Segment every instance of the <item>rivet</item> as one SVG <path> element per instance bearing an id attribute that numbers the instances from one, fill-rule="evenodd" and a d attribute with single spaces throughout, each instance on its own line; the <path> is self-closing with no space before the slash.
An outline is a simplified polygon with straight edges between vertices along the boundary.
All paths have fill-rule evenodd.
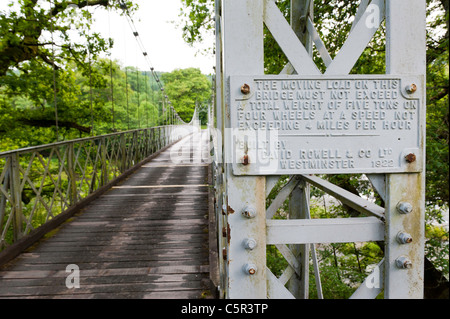
<path id="1" fill-rule="evenodd" d="M 410 94 L 414 93 L 417 89 L 417 88 L 416 84 L 413 83 L 405 87 L 406 92 Z"/>
<path id="2" fill-rule="evenodd" d="M 396 207 L 398 212 L 402 214 L 408 214 L 412 212 L 413 208 L 413 207 L 410 203 L 406 202 L 399 202 Z"/>
<path id="3" fill-rule="evenodd" d="M 250 93 L 250 86 L 247 84 L 245 84 L 241 86 L 241 93 L 245 94 L 246 95 Z"/>
<path id="4" fill-rule="evenodd" d="M 395 265 L 396 263 L 397 268 L 402 269 L 408 269 L 412 268 L 412 262 L 405 256 L 399 256 L 395 261 Z"/>

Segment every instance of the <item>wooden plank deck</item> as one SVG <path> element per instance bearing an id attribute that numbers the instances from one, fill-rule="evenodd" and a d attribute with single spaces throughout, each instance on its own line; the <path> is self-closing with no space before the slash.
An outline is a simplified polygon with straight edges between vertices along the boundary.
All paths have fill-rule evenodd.
<path id="1" fill-rule="evenodd" d="M 184 162 L 175 164 L 171 158 L 171 151 L 178 148 L 181 143 L 207 145 L 206 134 L 196 133 L 174 145 L 143 166 L 119 185 L 115 186 L 50 234 L 0 269 L 0 298 L 191 298 L 202 298 L 210 296 L 208 226 L 208 164 L 199 161 L 202 150 L 197 148 L 182 156 Z M 73 272 L 66 272 L 66 267 L 73 264 L 79 267 L 80 287 L 68 289 L 65 280 Z"/>

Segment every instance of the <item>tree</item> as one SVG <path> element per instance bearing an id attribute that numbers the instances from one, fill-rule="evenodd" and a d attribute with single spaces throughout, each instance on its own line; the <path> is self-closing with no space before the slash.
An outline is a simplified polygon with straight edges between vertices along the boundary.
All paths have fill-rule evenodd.
<path id="1" fill-rule="evenodd" d="M 195 68 L 189 68 L 185 69 L 177 69 L 172 72 L 163 74 L 161 78 L 165 85 L 165 91 L 172 102 L 176 111 L 185 122 L 191 121 L 196 105 L 200 108 L 203 105 L 205 105 L 210 102 L 211 92 L 211 83 L 207 76 L 203 75 L 199 69 Z M 203 111 L 200 118 L 202 124 L 206 124 L 206 117 Z"/>
<path id="2" fill-rule="evenodd" d="M 95 59 L 100 52 L 105 52 L 111 44 L 110 40 L 103 39 L 98 33 L 92 33 L 90 29 L 92 22 L 92 15 L 88 9 L 98 7 L 109 8 L 129 14 L 137 8 L 131 1 L 113 0 L 53 0 L 49 1 L 37 0 L 20 0 L 16 7 L 12 0 L 9 5 L 11 9 L 10 13 L 0 12 L 0 76 L 4 76 L 7 72 L 13 68 L 21 69 L 23 62 L 34 60 L 48 65 L 56 69 L 61 68 L 64 61 L 73 61 L 86 67 L 88 58 Z M 71 34 L 76 29 L 80 40 L 75 41 L 76 37 Z M 56 57 L 53 51 L 56 47 L 58 52 Z M 85 43 L 90 43 L 87 49 Z"/>

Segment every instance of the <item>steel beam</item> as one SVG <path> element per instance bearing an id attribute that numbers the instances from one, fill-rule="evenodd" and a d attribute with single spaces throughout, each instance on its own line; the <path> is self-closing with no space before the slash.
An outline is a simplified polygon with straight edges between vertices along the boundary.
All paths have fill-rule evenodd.
<path id="1" fill-rule="evenodd" d="M 425 160 L 422 160 L 422 173 L 392 174 L 386 176 L 386 231 L 384 272 L 385 274 L 384 293 L 385 299 L 423 299 L 424 263 L 424 250 L 425 238 L 424 234 L 425 208 L 425 166 Z M 426 75 L 426 0 L 387 0 L 386 5 L 386 27 L 387 31 L 386 48 L 386 72 L 390 74 L 411 74 Z M 421 115 L 421 153 L 425 155 L 425 104 L 426 98 L 424 82 L 415 93 L 420 95 L 423 102 L 419 111 Z M 399 243 L 397 237 L 400 232 L 405 232 L 411 235 L 413 241 L 409 243 Z M 403 203 L 403 208 L 399 207 L 399 203 Z"/>
<path id="2" fill-rule="evenodd" d="M 224 168 L 225 184 L 225 202 L 227 218 L 227 222 L 224 226 L 227 234 L 226 271 L 227 280 L 225 290 L 225 298 L 266 298 L 266 268 L 265 217 L 265 176 L 247 177 L 234 176 L 232 172 L 232 166 L 229 158 L 225 158 Z M 264 74 L 263 39 L 263 18 L 264 2 L 259 0 L 228 0 L 222 2 L 221 10 L 222 16 L 222 44 L 223 74 L 222 83 L 227 84 L 231 75 L 241 75 Z M 230 90 L 240 90 L 226 86 L 222 116 L 224 129 L 230 128 Z M 224 141 L 225 157 L 231 152 L 233 139 L 232 134 L 224 134 Z M 246 247 L 245 243 L 249 238 L 255 241 L 256 245 L 251 247 Z M 250 210 L 255 214 L 250 217 L 246 213 Z"/>

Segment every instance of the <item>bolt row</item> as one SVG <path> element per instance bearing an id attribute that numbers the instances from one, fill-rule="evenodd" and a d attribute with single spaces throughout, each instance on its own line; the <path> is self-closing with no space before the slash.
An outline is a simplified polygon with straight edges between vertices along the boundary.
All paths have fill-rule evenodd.
<path id="1" fill-rule="evenodd" d="M 395 264 L 397 268 L 402 269 L 409 269 L 412 267 L 412 263 L 407 256 L 400 256 L 395 260 Z M 413 210 L 413 207 L 410 203 L 406 202 L 399 202 L 396 207 L 398 213 L 406 215 L 406 214 L 410 214 Z M 401 231 L 397 234 L 396 239 L 399 244 L 408 244 L 412 242 L 413 240 L 412 236 L 408 233 L 403 231 Z"/>
<path id="2" fill-rule="evenodd" d="M 245 218 L 250 219 L 251 219 L 255 218 L 257 214 L 255 208 L 251 206 L 247 206 L 242 210 L 242 214 Z M 243 271 L 248 275 L 255 275 L 257 271 L 257 266 L 252 263 L 248 263 L 243 266 Z M 257 245 L 257 243 L 255 239 L 251 238 L 248 238 L 244 240 L 243 244 L 245 248 L 245 249 L 250 250 L 250 251 L 255 249 Z"/>

